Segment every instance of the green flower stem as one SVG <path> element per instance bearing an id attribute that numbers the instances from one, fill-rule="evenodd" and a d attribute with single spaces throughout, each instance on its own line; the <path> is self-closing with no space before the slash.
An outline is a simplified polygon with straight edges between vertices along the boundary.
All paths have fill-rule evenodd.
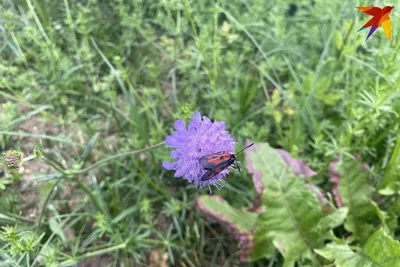
<path id="1" fill-rule="evenodd" d="M 157 144 L 140 150 L 131 151 L 118 154 L 105 158 L 99 161 L 94 164 L 83 169 L 78 170 L 74 170 L 69 173 L 72 175 L 83 173 L 100 166 L 105 164 L 110 161 L 115 160 L 113 159 L 129 156 L 134 155 L 148 151 L 152 150 L 161 146 L 165 144 L 165 141 L 162 142 Z"/>
<path id="2" fill-rule="evenodd" d="M 22 161 L 25 162 L 38 158 L 37 157 L 36 155 L 30 155 L 30 156 L 23 158 Z"/>
<path id="3" fill-rule="evenodd" d="M 62 267 L 63 266 L 72 264 L 84 259 L 92 257 L 109 253 L 117 250 L 124 249 L 127 247 L 127 242 L 124 242 L 124 243 L 110 247 L 96 251 L 92 252 L 89 252 L 79 256 L 72 259 L 69 259 L 65 261 L 61 262 Z"/>
<path id="4" fill-rule="evenodd" d="M 37 229 L 39 229 L 41 225 L 45 209 L 51 197 L 53 191 L 64 176 L 72 176 L 78 174 L 84 173 L 102 165 L 117 158 L 119 158 L 134 155 L 148 151 L 159 147 L 165 144 L 165 141 L 157 144 L 140 150 L 131 151 L 118 154 L 105 158 L 90 166 L 86 168 L 78 170 L 69 171 L 63 170 L 55 164 L 48 159 L 43 156 L 41 158 L 58 171 L 65 175 L 59 177 L 51 189 L 43 205 L 42 209 L 37 225 Z M 75 180 L 80 188 L 89 196 L 98 210 L 104 213 L 105 212 L 102 208 L 96 197 L 92 193 L 89 188 L 86 187 L 79 179 L 75 178 Z M 24 159 L 24 161 L 31 160 L 29 159 L 34 158 L 37 156 L 30 156 Z M 151 184 L 156 187 L 159 191 L 165 194 L 165 192 L 159 188 L 153 183 Z"/>

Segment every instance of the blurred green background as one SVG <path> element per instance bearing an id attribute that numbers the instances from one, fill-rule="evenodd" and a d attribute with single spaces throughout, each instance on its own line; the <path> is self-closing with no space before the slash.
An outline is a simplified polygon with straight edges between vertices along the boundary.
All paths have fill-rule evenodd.
<path id="1" fill-rule="evenodd" d="M 228 131 L 238 139 L 240 149 L 247 138 L 289 151 L 292 156 L 303 160 L 319 174 L 311 180 L 329 193 L 332 187 L 328 180 L 328 165 L 335 156 L 357 154 L 370 166 L 371 182 L 377 190 L 388 185 L 397 191 L 397 155 L 400 149 L 398 138 L 399 123 L 400 47 L 398 10 L 392 10 L 392 42 L 388 41 L 380 27 L 366 43 L 367 30 L 356 32 L 370 17 L 354 8 L 360 5 L 384 6 L 383 1 L 273 0 L 91 0 L 25 0 L 0 0 L 0 151 L 14 149 L 23 152 L 25 157 L 40 150 L 45 160 L 25 162 L 19 173 L 8 174 L 4 170 L 0 183 L 0 222 L 3 227 L 1 257 L 3 261 L 24 266 L 54 266 L 79 264 L 83 266 L 155 266 L 151 259 L 159 251 L 166 254 L 157 263 L 172 266 L 239 266 L 237 241 L 218 224 L 211 224 L 192 206 L 196 196 L 209 193 L 207 189 L 198 191 L 190 184 L 162 168 L 161 162 L 169 159 L 169 149 L 163 146 L 141 153 L 112 158 L 103 164 L 75 173 L 108 157 L 158 144 L 173 132 L 173 122 L 178 119 L 190 120 L 194 111 L 199 111 L 213 120 L 226 121 Z M 250 175 L 245 172 L 231 174 L 224 189 L 216 193 L 236 208 L 250 206 L 256 193 Z M 278 253 L 272 258 L 241 264 L 245 266 L 282 266 L 283 259 Z"/>

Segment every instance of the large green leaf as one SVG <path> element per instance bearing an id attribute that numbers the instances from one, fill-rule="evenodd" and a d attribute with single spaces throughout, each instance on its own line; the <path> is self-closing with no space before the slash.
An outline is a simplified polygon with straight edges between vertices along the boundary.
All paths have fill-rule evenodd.
<path id="1" fill-rule="evenodd" d="M 238 241 L 241 247 L 239 258 L 242 261 L 246 261 L 248 255 L 254 246 L 252 231 L 257 217 L 257 213 L 250 212 L 233 208 L 221 197 L 217 196 L 201 196 L 196 199 L 196 207 L 208 217 L 219 222 L 227 231 L 233 234 Z"/>
<path id="2" fill-rule="evenodd" d="M 339 184 L 339 192 L 344 205 L 349 208 L 349 213 L 346 220 L 345 226 L 346 230 L 353 233 L 353 238 L 360 241 L 361 243 L 365 243 L 368 238 L 376 229 L 380 222 L 376 212 L 376 208 L 373 204 L 372 197 L 374 191 L 373 187 L 369 185 L 367 180 L 368 174 L 363 168 L 362 164 L 357 159 L 346 156 L 343 156 L 340 161 L 337 167 L 340 175 Z"/>
<path id="3" fill-rule="evenodd" d="M 399 242 L 393 239 L 387 234 L 385 232 L 383 228 L 382 228 L 370 237 L 364 247 L 364 253 L 376 262 L 378 262 L 381 266 L 388 267 L 393 267 L 400 266 L 400 246 Z"/>
<path id="4" fill-rule="evenodd" d="M 316 196 L 307 186 L 303 178 L 295 177 L 278 154 L 267 144 L 263 143 L 258 145 L 249 156 L 253 167 L 257 172 L 261 173 L 264 189 L 262 201 L 265 208 L 265 212 L 259 215 L 256 225 L 255 242 L 255 248 L 252 255 L 253 258 L 267 257 L 271 256 L 271 243 L 275 246 L 285 258 L 285 266 L 293 266 L 296 260 L 312 255 L 314 248 L 320 247 L 322 244 L 321 234 L 318 230 L 317 226 L 319 221 L 323 218 L 322 212 Z"/>
<path id="5" fill-rule="evenodd" d="M 400 245 L 398 241 L 392 239 L 390 236 L 386 234 L 383 227 L 371 236 L 366 243 L 362 251 L 352 251 L 349 246 L 344 244 L 329 244 L 323 249 L 316 250 L 317 253 L 329 260 L 334 262 L 335 266 L 340 267 L 400 267 Z"/>

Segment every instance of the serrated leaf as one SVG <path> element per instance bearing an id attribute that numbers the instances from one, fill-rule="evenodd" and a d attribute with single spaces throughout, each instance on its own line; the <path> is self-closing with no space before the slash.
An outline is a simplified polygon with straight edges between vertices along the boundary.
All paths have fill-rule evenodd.
<path id="1" fill-rule="evenodd" d="M 242 261 L 246 261 L 248 255 L 253 248 L 253 237 L 252 230 L 256 221 L 257 213 L 254 213 L 243 210 L 236 209 L 230 206 L 222 197 L 216 196 L 201 196 L 196 199 L 195 204 L 196 208 L 212 219 L 218 221 L 228 232 L 232 233 L 239 242 L 241 247 L 241 251 L 238 258 Z"/>
<path id="2" fill-rule="evenodd" d="M 374 191 L 373 187 L 369 185 L 367 179 L 369 174 L 364 170 L 364 166 L 356 159 L 347 156 L 343 156 L 337 167 L 340 177 L 338 184 L 338 189 L 344 206 L 349 207 L 349 214 L 346 220 L 345 227 L 349 232 L 353 233 L 353 237 L 363 243 L 364 243 L 371 234 L 376 230 L 376 226 L 380 223 L 376 213 L 376 208 L 372 203 L 372 196 Z"/>
<path id="3" fill-rule="evenodd" d="M 310 254 L 314 248 L 322 245 L 321 240 L 321 236 L 317 229 L 318 222 L 323 216 L 319 203 L 314 193 L 308 188 L 303 179 L 294 176 L 292 171 L 274 149 L 272 149 L 267 143 L 257 144 L 257 150 L 249 155 L 253 168 L 262 174 L 262 183 L 264 187 L 264 193 L 262 197 L 262 202 L 265 208 L 266 212 L 259 215 L 256 225 L 255 242 L 256 248 L 251 257 L 256 258 L 264 256 L 268 257 L 272 255 L 269 244 L 272 242 L 285 258 L 285 265 L 290 266 L 298 259 Z M 267 249 L 259 248 L 261 244 L 265 245 Z"/>
<path id="4" fill-rule="evenodd" d="M 50 218 L 49 221 L 49 225 L 52 232 L 59 236 L 63 241 L 64 242 L 66 242 L 66 238 L 64 232 L 61 227 L 59 223 L 58 223 L 56 219 L 52 218 Z"/>
<path id="5" fill-rule="evenodd" d="M 334 262 L 335 266 L 340 267 L 352 267 L 356 266 L 365 267 L 400 267 L 400 246 L 399 242 L 393 239 L 381 228 L 370 237 L 363 248 L 363 251 L 353 251 L 347 244 L 336 244 L 332 243 L 327 245 L 325 248 L 316 250 L 317 253 L 329 260 Z"/>

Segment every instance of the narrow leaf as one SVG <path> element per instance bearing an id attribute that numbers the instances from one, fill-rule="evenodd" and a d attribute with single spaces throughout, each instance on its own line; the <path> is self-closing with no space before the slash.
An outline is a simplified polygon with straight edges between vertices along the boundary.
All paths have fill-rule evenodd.
<path id="1" fill-rule="evenodd" d="M 64 232 L 61 227 L 59 223 L 58 223 L 56 219 L 52 218 L 49 219 L 49 224 L 51 231 L 56 234 L 64 241 L 62 242 L 66 242 L 66 238 Z"/>

